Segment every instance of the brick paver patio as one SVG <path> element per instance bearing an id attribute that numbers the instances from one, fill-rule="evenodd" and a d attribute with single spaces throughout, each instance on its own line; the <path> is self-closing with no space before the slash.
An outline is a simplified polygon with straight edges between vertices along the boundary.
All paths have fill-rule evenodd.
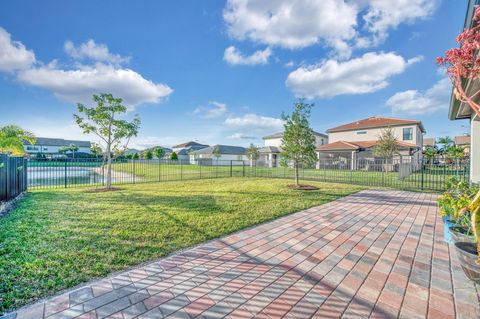
<path id="1" fill-rule="evenodd" d="M 478 288 L 466 279 L 456 260 L 455 252 L 443 240 L 443 224 L 438 215 L 435 200 L 437 195 L 396 191 L 367 190 L 330 203 L 309 209 L 202 245 L 123 273 L 87 285 L 25 308 L 6 316 L 19 319 L 28 318 L 215 318 L 310 318 L 366 318 L 448 318 L 480 318 Z"/>

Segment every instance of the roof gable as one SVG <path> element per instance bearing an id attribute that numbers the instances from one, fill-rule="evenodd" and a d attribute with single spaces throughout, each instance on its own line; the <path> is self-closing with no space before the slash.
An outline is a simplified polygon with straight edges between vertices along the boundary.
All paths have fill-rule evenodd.
<path id="1" fill-rule="evenodd" d="M 208 147 L 209 145 L 202 144 L 194 141 L 189 141 L 184 143 L 172 146 L 172 148 L 185 148 L 195 146 L 201 146 Z"/>

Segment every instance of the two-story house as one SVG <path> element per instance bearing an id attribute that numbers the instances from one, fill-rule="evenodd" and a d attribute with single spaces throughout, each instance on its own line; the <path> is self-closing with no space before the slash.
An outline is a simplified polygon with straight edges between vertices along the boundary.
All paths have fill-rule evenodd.
<path id="1" fill-rule="evenodd" d="M 283 132 L 279 132 L 274 134 L 263 137 L 264 143 L 264 147 L 259 149 L 260 157 L 257 163 L 261 163 L 266 166 L 271 167 L 276 167 L 279 165 L 281 149 L 283 136 Z M 314 132 L 317 147 L 328 143 L 328 136 L 325 134 Z"/>
<path id="2" fill-rule="evenodd" d="M 354 161 L 357 159 L 375 159 L 374 150 L 375 146 L 382 131 L 388 128 L 392 129 L 398 141 L 399 152 L 399 156 L 410 158 L 414 160 L 422 159 L 423 137 L 425 130 L 421 121 L 416 120 L 374 116 L 332 128 L 327 130 L 329 143 L 325 145 L 321 145 L 317 147 L 317 152 L 319 159 L 341 158 Z"/>

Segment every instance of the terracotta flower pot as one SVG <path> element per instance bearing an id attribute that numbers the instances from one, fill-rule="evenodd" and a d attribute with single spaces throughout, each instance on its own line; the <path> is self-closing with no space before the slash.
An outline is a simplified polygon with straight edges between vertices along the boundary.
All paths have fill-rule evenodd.
<path id="1" fill-rule="evenodd" d="M 478 284 L 480 284 L 480 265 L 476 264 L 476 261 L 478 257 L 477 248 L 476 243 L 468 242 L 456 242 L 455 246 L 458 258 L 459 258 L 460 264 L 464 272 L 468 278 Z"/>
<path id="2" fill-rule="evenodd" d="M 475 244 L 476 240 L 475 238 L 471 232 L 469 234 L 469 230 L 467 227 L 457 226 L 453 226 L 449 229 L 451 240 L 452 238 L 453 243 L 462 242 L 471 242 Z"/>

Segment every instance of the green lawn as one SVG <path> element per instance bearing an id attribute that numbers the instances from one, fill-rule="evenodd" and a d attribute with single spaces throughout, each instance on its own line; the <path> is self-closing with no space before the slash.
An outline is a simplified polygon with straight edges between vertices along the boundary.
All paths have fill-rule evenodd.
<path id="1" fill-rule="evenodd" d="M 210 166 L 165 164 L 159 165 L 155 163 L 117 163 L 113 165 L 113 169 L 119 172 L 128 173 L 129 175 L 123 178 L 124 182 L 131 183 L 134 179 L 138 182 L 146 182 L 150 181 L 192 179 L 215 177 L 240 176 L 272 177 L 285 178 L 293 178 L 294 174 L 293 169 L 280 167 L 274 168 L 239 166 Z M 352 171 L 346 168 L 344 169 L 310 169 L 300 170 L 301 178 L 325 182 L 358 184 L 360 185 L 396 188 L 414 190 L 421 190 L 423 185 L 423 190 L 433 190 L 440 191 L 444 190 L 446 178 L 458 175 L 459 178 L 464 178 L 464 171 L 455 171 L 450 168 L 443 170 L 433 170 L 426 168 L 422 177 L 422 172 L 416 172 L 403 179 L 398 179 L 398 172 L 368 171 L 360 170 Z"/>
<path id="2" fill-rule="evenodd" d="M 339 198 L 362 189 L 358 186 L 312 182 L 320 190 L 303 192 L 291 190 L 285 187 L 290 181 L 279 179 L 230 178 L 132 185 L 122 185 L 120 191 L 104 193 L 88 193 L 89 188 L 42 190 L 34 191 L 9 215 L 0 219 L 0 314 L 17 308 L 25 304 L 97 277 L 135 265 L 240 229 Z"/>

